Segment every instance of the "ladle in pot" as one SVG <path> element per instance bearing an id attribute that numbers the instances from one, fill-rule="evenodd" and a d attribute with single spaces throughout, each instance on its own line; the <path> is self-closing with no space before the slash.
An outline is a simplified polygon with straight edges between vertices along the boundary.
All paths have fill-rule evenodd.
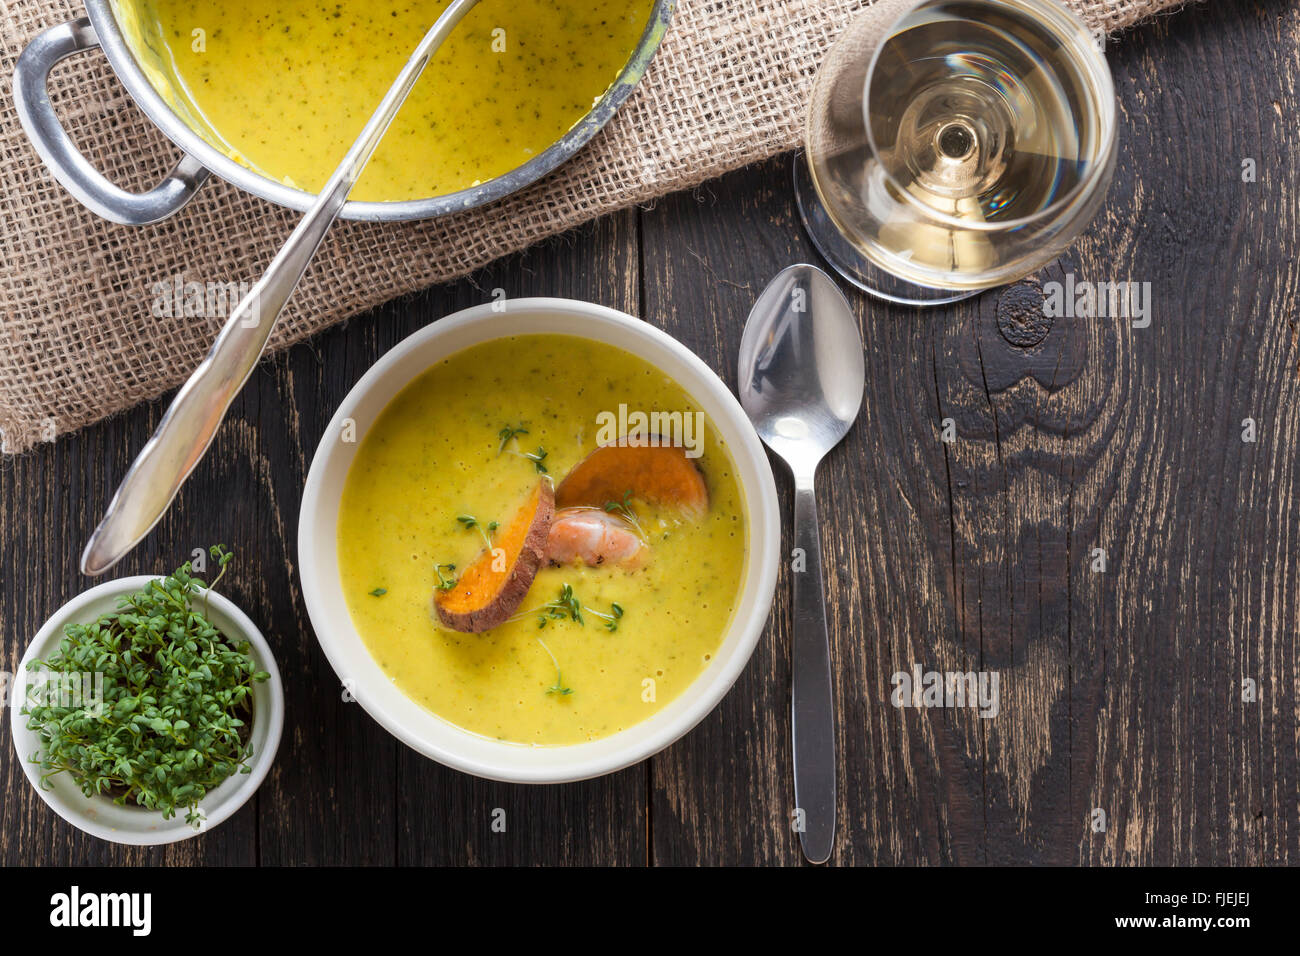
<path id="1" fill-rule="evenodd" d="M 87 575 L 98 575 L 110 569 L 156 525 L 191 472 L 206 452 L 233 399 L 242 388 L 262 354 L 280 314 L 373 153 L 435 51 L 478 0 L 453 0 L 425 35 L 315 201 L 255 286 L 231 313 L 206 357 L 178 392 L 157 429 L 132 464 L 81 555 L 81 571 Z"/>

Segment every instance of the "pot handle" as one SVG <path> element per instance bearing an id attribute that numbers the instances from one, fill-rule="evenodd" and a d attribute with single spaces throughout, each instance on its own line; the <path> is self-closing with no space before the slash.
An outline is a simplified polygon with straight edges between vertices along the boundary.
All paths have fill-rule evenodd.
<path id="1" fill-rule="evenodd" d="M 48 77 L 54 65 L 71 55 L 100 47 L 99 40 L 89 19 L 84 17 L 50 28 L 33 39 L 18 58 L 14 74 L 14 97 L 20 121 L 38 154 L 60 183 L 85 206 L 106 220 L 125 225 L 145 225 L 163 220 L 183 208 L 211 173 L 191 155 L 185 154 L 157 187 L 143 193 L 131 193 L 108 181 L 75 146 L 55 115 L 48 93 Z"/>

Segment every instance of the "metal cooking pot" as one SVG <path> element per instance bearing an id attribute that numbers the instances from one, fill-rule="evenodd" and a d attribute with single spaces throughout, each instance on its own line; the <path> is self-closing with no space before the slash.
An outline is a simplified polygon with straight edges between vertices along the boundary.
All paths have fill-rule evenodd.
<path id="1" fill-rule="evenodd" d="M 88 16 L 48 29 L 30 42 L 17 61 L 14 79 L 14 97 L 21 122 L 39 155 L 61 184 L 84 205 L 102 217 L 120 224 L 143 225 L 166 219 L 184 206 L 212 173 L 263 199 L 305 212 L 316 197 L 245 168 L 212 146 L 182 118 L 151 84 L 126 41 L 111 0 L 85 0 Z M 143 111 L 185 154 L 158 186 L 144 193 L 131 193 L 111 183 L 77 150 L 56 116 L 48 96 L 48 77 L 55 64 L 69 56 L 101 47 L 117 77 Z M 478 185 L 456 192 L 424 199 L 389 202 L 347 202 L 341 218 L 371 221 L 404 221 L 425 219 L 486 204 L 516 191 L 555 169 L 583 146 L 605 125 L 643 76 L 668 27 L 677 0 L 656 0 L 646 29 L 623 71 L 592 109 L 559 140 L 517 168 Z"/>

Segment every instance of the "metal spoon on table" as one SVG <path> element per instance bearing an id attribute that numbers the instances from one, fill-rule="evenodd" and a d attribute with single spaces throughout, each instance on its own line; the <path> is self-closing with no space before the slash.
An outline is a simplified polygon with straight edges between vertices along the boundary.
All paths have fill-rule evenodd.
<path id="1" fill-rule="evenodd" d="M 803 570 L 793 574 L 792 681 L 792 728 L 796 808 L 804 815 L 800 840 L 805 856 L 814 864 L 826 861 L 833 850 L 836 821 L 836 739 L 831 668 L 821 565 L 820 534 L 814 484 L 818 463 L 848 433 L 860 409 L 865 383 L 863 347 L 855 315 L 831 278 L 814 266 L 799 263 L 784 270 L 767 285 L 749 315 L 740 346 L 738 383 L 741 402 L 764 443 L 790 466 L 795 486 L 794 545 L 803 558 Z"/>
<path id="2" fill-rule="evenodd" d="M 210 444 L 229 407 L 257 364 L 280 314 L 373 153 L 422 72 L 449 33 L 480 0 L 454 0 L 424 36 L 315 201 L 257 283 L 231 313 L 205 359 L 178 392 L 158 428 L 132 464 L 81 556 L 82 573 L 95 576 L 109 570 L 154 527 Z"/>

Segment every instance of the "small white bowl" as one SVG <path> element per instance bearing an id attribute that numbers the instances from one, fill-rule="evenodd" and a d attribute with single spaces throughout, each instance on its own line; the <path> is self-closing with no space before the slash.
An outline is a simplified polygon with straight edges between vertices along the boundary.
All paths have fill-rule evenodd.
<path id="1" fill-rule="evenodd" d="M 118 807 L 109 797 L 86 797 L 69 773 L 56 774 L 42 787 L 40 765 L 29 759 L 41 748 L 37 734 L 26 727 L 28 717 L 20 713 L 26 695 L 28 662 L 47 658 L 57 651 L 66 623 L 88 623 L 117 608 L 117 598 L 140 591 L 158 575 L 142 575 L 108 581 L 83 592 L 62 606 L 43 626 L 25 652 L 11 687 L 11 726 L 19 763 L 40 796 L 57 814 L 82 831 L 111 842 L 129 845 L 156 845 L 181 841 L 208 831 L 234 814 L 253 794 L 265 778 L 275 758 L 283 726 L 284 698 L 280 676 L 268 643 L 250 619 L 233 602 L 213 591 L 208 591 L 208 617 L 230 639 L 247 641 L 258 668 L 271 674 L 267 681 L 253 684 L 254 713 L 252 732 L 253 753 L 250 774 L 235 774 L 208 793 L 198 806 L 205 818 L 199 829 L 185 822 L 183 809 L 166 821 L 160 812 L 130 804 Z"/>
<path id="2" fill-rule="evenodd" d="M 325 431 L 308 475 L 300 513 L 299 564 L 305 602 L 319 642 L 335 671 L 366 711 L 395 736 L 419 752 L 450 767 L 485 778 L 518 783 L 557 783 L 586 779 L 628 767 L 665 748 L 693 728 L 722 700 L 748 661 L 769 616 L 779 563 L 780 527 L 775 484 L 766 454 L 744 411 L 722 381 L 690 350 L 655 327 L 617 310 L 573 300 L 530 298 L 474 307 L 442 319 L 403 340 L 374 365 L 345 398 Z M 571 745 L 540 747 L 501 742 L 474 734 L 445 721 L 406 696 L 378 666 L 354 627 L 340 587 L 336 530 L 342 489 L 361 439 L 385 407 L 408 383 L 447 356 L 484 341 L 522 334 L 566 334 L 606 343 L 639 356 L 674 379 L 695 400 L 724 439 L 734 461 L 745 508 L 749 547 L 741 593 L 721 646 L 708 668 L 679 696 L 649 718 L 605 739 Z M 355 423 L 356 442 L 340 441 L 348 419 Z"/>

